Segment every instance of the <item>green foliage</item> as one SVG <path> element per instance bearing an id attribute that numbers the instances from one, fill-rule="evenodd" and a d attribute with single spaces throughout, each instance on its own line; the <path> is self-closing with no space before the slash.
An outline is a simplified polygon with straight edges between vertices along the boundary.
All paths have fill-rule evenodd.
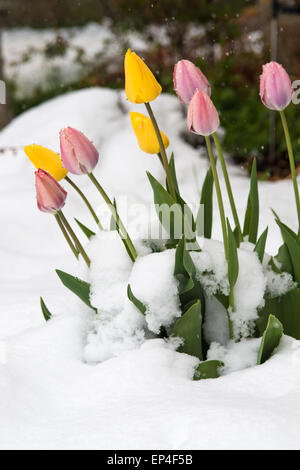
<path id="1" fill-rule="evenodd" d="M 300 287 L 300 241 L 298 237 L 291 229 L 281 222 L 277 221 L 278 226 L 280 227 L 281 233 L 289 254 L 292 266 L 292 274 L 294 279 Z"/>
<path id="2" fill-rule="evenodd" d="M 264 258 L 266 242 L 268 234 L 268 227 L 267 227 L 260 237 L 256 244 L 254 251 L 256 252 L 261 263 L 263 262 L 263 258 Z"/>
<path id="3" fill-rule="evenodd" d="M 249 242 L 256 244 L 257 239 L 258 228 L 259 220 L 259 200 L 258 187 L 256 165 L 256 160 L 254 160 L 252 166 L 249 195 L 248 200 L 244 223 L 243 235 L 248 237 Z"/>
<path id="4" fill-rule="evenodd" d="M 198 357 L 201 360 L 203 360 L 202 343 L 202 322 L 201 303 L 198 299 L 183 315 L 182 317 L 177 320 L 174 326 L 172 336 L 180 338 L 184 341 L 183 342 L 178 349 L 178 351 Z"/>
<path id="5" fill-rule="evenodd" d="M 147 310 L 145 305 L 138 299 L 135 297 L 133 293 L 130 285 L 128 285 L 127 292 L 128 299 L 132 302 L 139 311 L 144 315 L 145 315 L 146 311 Z"/>
<path id="6" fill-rule="evenodd" d="M 213 219 L 213 188 L 214 182 L 213 175 L 211 167 L 210 167 L 207 172 L 202 188 L 200 204 L 204 206 L 204 238 L 211 238 Z M 200 206 L 199 215 L 202 209 Z M 198 216 L 197 219 L 198 222 Z"/>
<path id="7" fill-rule="evenodd" d="M 229 285 L 231 290 L 231 292 L 234 287 L 237 281 L 239 270 L 239 264 L 237 250 L 237 245 L 236 240 L 231 228 L 229 221 L 227 220 L 228 242 L 228 275 Z"/>
<path id="8" fill-rule="evenodd" d="M 91 305 L 90 300 L 90 284 L 78 278 L 71 275 L 60 270 L 56 270 L 56 272 L 61 281 L 64 285 L 66 287 L 77 296 L 89 307 L 97 312 L 97 310 Z"/>
<path id="9" fill-rule="evenodd" d="M 262 340 L 258 355 L 257 363 L 258 365 L 262 364 L 271 357 L 272 354 L 279 344 L 283 333 L 283 327 L 280 321 L 273 315 L 269 315 L 267 326 L 262 338 Z"/>
<path id="10" fill-rule="evenodd" d="M 209 360 L 211 361 L 207 361 L 200 363 L 196 369 L 194 376 L 194 380 L 213 379 L 217 378 L 220 376 L 219 371 L 224 365 L 225 364 L 220 361 L 214 360 Z"/>
<path id="11" fill-rule="evenodd" d="M 299 340 L 300 338 L 300 289 L 295 289 L 280 297 L 272 298 L 266 298 L 264 307 L 259 312 L 259 318 L 257 321 L 257 329 L 260 336 L 263 334 L 266 328 L 269 316 L 271 312 L 280 321 L 283 326 L 285 334 L 293 337 Z"/>
<path id="12" fill-rule="evenodd" d="M 88 239 L 91 239 L 94 235 L 95 237 L 95 232 L 94 232 L 87 227 L 77 219 L 75 217 L 74 219 L 82 231 Z"/>
<path id="13" fill-rule="evenodd" d="M 40 302 L 41 308 L 45 321 L 47 322 L 51 319 L 52 315 L 48 308 L 47 307 L 42 297 L 40 297 Z"/>

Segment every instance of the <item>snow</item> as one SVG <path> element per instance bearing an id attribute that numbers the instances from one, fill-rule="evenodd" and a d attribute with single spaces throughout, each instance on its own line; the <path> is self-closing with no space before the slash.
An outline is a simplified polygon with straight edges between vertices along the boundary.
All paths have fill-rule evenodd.
<path id="1" fill-rule="evenodd" d="M 97 317 L 61 285 L 54 271 L 58 268 L 86 279 L 88 275 L 83 264 L 78 265 L 59 233 L 52 216 L 39 213 L 36 207 L 33 168 L 21 149 L 24 144 L 37 143 L 59 150 L 58 131 L 67 125 L 79 128 L 91 138 L 100 151 L 100 162 L 95 173 L 109 194 L 120 202 L 127 195 L 127 204 L 130 210 L 140 203 L 151 205 L 152 192 L 145 174 L 146 169 L 163 182 L 164 178 L 158 158 L 145 155 L 138 149 L 130 123 L 129 110 L 138 108 L 127 103 L 123 93 L 103 89 L 91 88 L 57 98 L 25 113 L 11 123 L 0 135 L 0 148 L 16 147 L 16 154 L 8 150 L 0 154 L 0 207 L 1 225 L 0 248 L 1 269 L 0 274 L 0 448 L 5 449 L 151 449 L 299 449 L 300 342 L 284 337 L 275 355 L 262 366 L 254 366 L 258 345 L 256 340 L 247 340 L 243 344 L 224 346 L 224 311 L 220 324 L 220 337 L 212 338 L 212 323 L 205 326 L 206 333 L 215 343 L 210 352 L 211 357 L 225 356 L 225 375 L 216 380 L 193 382 L 192 377 L 198 359 L 176 352 L 174 343 L 152 338 L 149 328 L 157 328 L 157 320 L 164 322 L 178 314 L 174 283 L 169 293 L 170 311 L 162 310 L 159 320 L 153 313 L 162 300 L 153 296 L 150 283 L 158 284 L 155 274 L 160 266 L 157 259 L 165 256 L 161 280 L 168 283 L 171 270 L 171 253 L 148 254 L 150 250 L 139 242 L 138 247 L 141 258 L 133 270 L 116 235 L 99 234 L 89 243 L 81 236 L 92 258 L 93 303 L 101 309 Z M 174 97 L 162 95 L 153 105 L 160 126 L 170 138 L 171 150 L 175 150 L 176 164 L 183 197 L 192 203 L 199 200 L 199 191 L 207 169 L 206 152 L 192 148 L 180 138 L 183 122 L 180 105 Z M 274 207 L 283 221 L 295 229 L 296 218 L 291 181 L 284 180 L 276 183 L 260 182 L 261 220 L 260 232 L 269 226 L 268 253 L 274 255 L 282 241 L 269 207 Z M 266 282 L 265 267 L 261 268 L 248 244 L 238 251 L 242 269 L 235 293 L 237 311 L 249 308 L 249 319 L 263 296 L 256 277 Z M 224 264 L 221 256 L 221 243 L 205 241 L 206 249 L 201 258 L 207 269 L 216 268 L 210 286 L 216 278 L 226 290 Z M 249 181 L 241 169 L 228 164 L 239 213 L 243 214 L 247 202 Z M 68 195 L 65 213 L 71 222 L 74 216 L 94 230 L 93 221 L 76 195 L 65 183 Z M 107 228 L 109 220 L 104 204 L 86 177 L 73 177 L 93 203 Z M 149 309 L 148 320 L 125 297 L 128 279 L 136 296 L 143 295 Z M 135 242 L 146 234 L 136 234 L 134 212 L 128 215 L 122 203 L 119 210 Z M 41 295 L 54 316 L 46 325 L 41 313 L 39 303 Z M 221 241 L 221 230 L 218 214 L 215 210 L 213 237 Z M 251 290 L 250 304 L 240 293 L 247 288 Z M 140 276 L 147 271 L 147 288 L 143 290 Z M 228 201 L 224 196 L 226 213 L 230 214 Z M 201 265 L 197 262 L 198 276 L 203 276 Z M 251 262 L 251 270 L 245 272 L 243 266 Z M 126 113 L 117 105 L 120 98 Z M 115 285 L 116 271 L 120 277 Z M 285 279 L 285 289 L 291 286 Z M 224 181 L 220 180 L 225 195 Z"/>

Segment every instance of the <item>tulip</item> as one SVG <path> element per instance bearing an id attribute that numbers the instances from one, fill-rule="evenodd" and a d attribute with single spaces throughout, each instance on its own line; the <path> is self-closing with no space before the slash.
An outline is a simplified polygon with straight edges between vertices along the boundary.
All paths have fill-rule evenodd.
<path id="1" fill-rule="evenodd" d="M 263 103 L 266 107 L 272 110 L 282 111 L 289 105 L 292 99 L 293 89 L 290 78 L 284 68 L 279 64 L 275 62 L 271 62 L 263 66 L 263 72 L 260 78 L 260 96 Z"/>
<path id="2" fill-rule="evenodd" d="M 162 88 L 154 76 L 151 71 L 140 57 L 129 49 L 126 54 L 124 66 L 125 70 L 125 89 L 128 100 L 137 104 L 148 103 L 156 99 L 162 91 Z"/>
<path id="3" fill-rule="evenodd" d="M 65 168 L 70 172 L 77 175 L 90 174 L 97 164 L 99 157 L 99 153 L 95 147 L 83 133 L 70 127 L 68 127 L 60 131 L 60 139 L 61 157 Z"/>
<path id="4" fill-rule="evenodd" d="M 130 114 L 132 126 L 134 131 L 140 148 L 143 152 L 151 154 L 157 154 L 160 152 L 160 148 L 158 140 L 152 123 L 150 119 L 142 114 L 135 112 L 131 112 Z M 165 149 L 169 147 L 169 140 L 167 136 L 161 131 L 160 131 Z"/>
<path id="5" fill-rule="evenodd" d="M 60 155 L 47 148 L 40 145 L 36 145 L 32 144 L 25 147 L 24 150 L 27 156 L 34 166 L 38 169 L 40 168 L 49 173 L 57 182 L 65 178 L 68 172 L 63 166 Z"/>
<path id="6" fill-rule="evenodd" d="M 36 184 L 37 204 L 40 211 L 55 214 L 65 205 L 65 201 L 67 196 L 67 193 L 53 177 L 46 171 L 40 169 L 35 172 L 36 180 Z"/>
<path id="7" fill-rule="evenodd" d="M 200 69 L 191 62 L 187 60 L 181 60 L 175 65 L 173 78 L 174 84 L 174 88 L 180 100 L 185 104 L 189 104 L 194 94 L 197 89 L 204 92 L 209 96 L 211 96 L 211 87 L 207 79 Z"/>
<path id="8" fill-rule="evenodd" d="M 187 118 L 189 130 L 199 135 L 208 136 L 214 133 L 218 128 L 220 124 L 218 113 L 213 103 L 208 95 L 204 91 L 197 90 L 194 95 L 189 105 L 188 112 L 188 118 Z"/>

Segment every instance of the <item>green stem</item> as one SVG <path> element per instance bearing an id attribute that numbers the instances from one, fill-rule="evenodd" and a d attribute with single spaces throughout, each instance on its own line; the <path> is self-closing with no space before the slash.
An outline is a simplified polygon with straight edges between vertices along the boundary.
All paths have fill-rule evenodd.
<path id="1" fill-rule="evenodd" d="M 221 221 L 223 236 L 224 248 L 225 252 L 226 260 L 228 260 L 228 243 L 227 234 L 226 221 L 223 201 L 221 191 L 219 180 L 212 148 L 211 142 L 209 136 L 205 136 L 206 143 L 209 157 L 213 175 L 217 196 L 218 202 Z"/>
<path id="2" fill-rule="evenodd" d="M 91 262 L 81 243 L 80 242 L 72 228 L 64 215 L 61 210 L 58 213 L 60 217 L 62 222 L 69 233 L 72 239 L 78 250 L 82 256 L 88 267 L 90 267 Z"/>
<path id="3" fill-rule="evenodd" d="M 234 310 L 234 288 L 232 288 L 230 289 L 229 300 L 229 306 L 231 307 L 231 311 L 233 314 Z M 228 311 L 228 319 L 229 329 L 230 339 L 234 339 L 233 323 L 230 317 L 230 313 Z"/>
<path id="4" fill-rule="evenodd" d="M 80 196 L 86 205 L 94 219 L 96 223 L 99 227 L 102 231 L 103 229 L 103 228 L 98 217 L 97 216 L 92 206 L 84 194 L 76 184 L 67 176 L 66 175 L 65 179 L 75 190 Z"/>
<path id="5" fill-rule="evenodd" d="M 240 233 L 242 236 L 242 232 L 240 224 L 236 207 L 232 190 L 225 160 L 222 148 L 218 137 L 216 133 L 213 133 L 213 137 L 215 144 L 219 157 L 223 173 L 226 186 L 229 200 L 230 202 L 232 213 L 235 224 L 238 229 Z"/>
<path id="6" fill-rule="evenodd" d="M 120 235 L 133 262 L 137 259 L 137 253 L 135 248 L 129 235 L 117 212 L 115 207 L 103 188 L 99 182 L 93 174 L 93 173 L 87 174 L 107 204 L 109 208 L 116 223 L 117 228 Z"/>
<path id="7" fill-rule="evenodd" d="M 287 146 L 289 158 L 291 173 L 292 177 L 295 196 L 297 210 L 299 227 L 299 232 L 300 230 L 300 205 L 299 190 L 297 182 L 297 177 L 296 173 L 294 155 L 291 140 L 287 122 L 284 112 L 285 111 L 280 111 L 280 114 L 284 131 Z"/>
<path id="8" fill-rule="evenodd" d="M 78 258 L 78 252 L 76 248 L 73 244 L 60 218 L 58 213 L 57 213 L 55 214 L 54 215 L 56 220 L 65 238 L 73 253 L 76 258 L 77 260 Z"/>
<path id="9" fill-rule="evenodd" d="M 150 103 L 145 103 L 146 108 L 153 125 L 158 141 L 160 149 L 160 153 L 162 161 L 165 171 L 171 196 L 176 200 L 176 195 L 174 186 L 169 166 L 169 164 L 161 133 L 159 128 L 155 117 L 151 107 Z"/>

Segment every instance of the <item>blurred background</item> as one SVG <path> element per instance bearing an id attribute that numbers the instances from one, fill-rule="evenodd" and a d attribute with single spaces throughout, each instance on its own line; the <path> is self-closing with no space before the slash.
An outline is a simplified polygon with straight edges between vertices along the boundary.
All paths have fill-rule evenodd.
<path id="1" fill-rule="evenodd" d="M 140 54 L 155 73 L 166 92 L 173 93 L 172 75 L 174 63 L 181 58 L 187 58 L 195 62 L 208 77 L 212 84 L 214 101 L 221 114 L 222 123 L 226 131 L 224 135 L 224 147 L 237 164 L 249 167 L 253 158 L 257 157 L 260 179 L 275 179 L 289 177 L 288 160 L 278 118 L 263 107 L 258 96 L 259 78 L 262 64 L 273 59 L 283 64 L 293 80 L 300 79 L 300 0 L 81 0 L 0 0 L 0 77 L 7 84 L 7 104 L 0 106 L 0 123 L 2 127 L 20 113 L 53 97 L 68 91 L 87 87 L 100 86 L 122 89 L 124 85 L 123 56 L 129 46 Z M 291 105 L 288 111 L 297 163 L 300 163 L 300 119 L 299 106 Z M 197 140 L 190 139 L 191 145 L 198 145 Z"/>

